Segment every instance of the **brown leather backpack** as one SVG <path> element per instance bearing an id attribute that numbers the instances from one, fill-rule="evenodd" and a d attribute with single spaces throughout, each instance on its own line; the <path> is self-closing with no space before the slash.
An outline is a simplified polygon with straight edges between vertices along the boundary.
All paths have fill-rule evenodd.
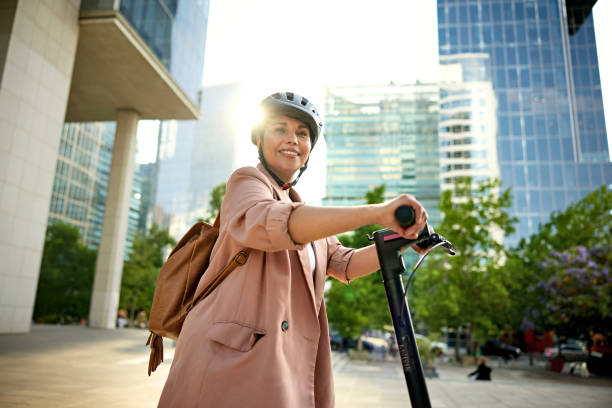
<path id="1" fill-rule="evenodd" d="M 177 340 L 187 313 L 201 300 L 207 296 L 238 266 L 243 265 L 247 261 L 250 249 L 241 250 L 221 272 L 216 279 L 198 293 L 196 291 L 200 279 L 208 267 L 211 253 L 219 234 L 219 214 L 213 225 L 203 222 L 196 223 L 181 239 L 172 251 L 162 267 L 158 276 L 152 305 L 149 318 L 149 326 L 150 334 L 146 344 L 151 346 L 151 351 L 148 369 L 148 375 L 158 367 L 163 360 L 163 346 L 162 337 Z"/>

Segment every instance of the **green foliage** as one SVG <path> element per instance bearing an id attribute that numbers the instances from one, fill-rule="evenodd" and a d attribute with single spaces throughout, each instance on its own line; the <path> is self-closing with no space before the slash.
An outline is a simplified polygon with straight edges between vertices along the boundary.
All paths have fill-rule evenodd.
<path id="1" fill-rule="evenodd" d="M 160 230 L 155 223 L 150 229 L 146 235 L 139 232 L 134 239 L 131 253 L 128 260 L 124 264 L 120 296 L 119 308 L 130 311 L 130 320 L 134 320 L 134 312 L 144 310 L 148 314 L 151 307 L 158 273 L 164 262 L 162 251 L 168 246 L 174 246 L 176 243 L 169 234 L 167 229 Z"/>
<path id="2" fill-rule="evenodd" d="M 226 182 L 222 182 L 213 188 L 211 192 L 211 197 L 209 202 L 210 210 L 210 215 L 207 219 L 207 222 L 212 223 L 215 219 L 220 210 L 221 205 L 226 191 Z"/>
<path id="3" fill-rule="evenodd" d="M 424 366 L 430 366 L 433 362 L 435 355 L 432 349 L 430 341 L 425 338 L 415 338 L 420 358 Z"/>
<path id="4" fill-rule="evenodd" d="M 351 282 L 348 286 L 336 280 L 331 280 L 332 284 L 331 288 L 327 294 L 327 313 L 330 324 L 341 336 L 358 337 L 366 328 L 383 329 L 384 325 L 391 324 L 386 297 L 380 271 Z M 338 237 L 345 247 L 360 248 L 371 245 L 366 236 L 383 227 L 375 225 L 362 227 L 352 232 Z M 370 204 L 383 202 L 386 186 L 382 184 L 366 193 L 366 202 Z"/>
<path id="5" fill-rule="evenodd" d="M 526 239 L 522 239 L 515 253 L 528 265 L 533 267 L 552 250 L 559 251 L 564 251 L 569 248 L 581 245 L 589 248 L 595 246 L 604 246 L 612 243 L 612 193 L 605 185 L 592 192 L 576 203 L 569 206 L 563 212 L 553 212 L 548 223 L 540 226 L 539 232 Z"/>
<path id="6" fill-rule="evenodd" d="M 612 245 L 612 192 L 604 185 L 561 212 L 554 212 L 548 222 L 540 227 L 539 231 L 528 239 L 522 240 L 517 248 L 513 250 L 506 268 L 514 278 L 510 287 L 511 295 L 516 299 L 512 315 L 524 317 L 523 324 L 528 328 L 535 324 L 540 328 L 554 329 L 559 335 L 586 339 L 593 330 L 601 332 L 610 327 L 611 311 L 610 285 L 604 278 L 609 276 L 610 252 Z"/>
<path id="7" fill-rule="evenodd" d="M 537 322 L 540 327 L 554 331 L 560 336 L 588 340 L 591 333 L 600 333 L 610 336 L 612 332 L 612 282 L 609 269 L 612 259 L 611 247 L 595 247 L 588 250 L 582 245 L 565 252 L 551 251 L 550 255 L 538 264 L 544 275 L 549 277 L 529 286 L 527 291 L 538 299 L 533 308 L 527 310 L 526 323 Z"/>
<path id="8" fill-rule="evenodd" d="M 446 191 L 441 196 L 439 206 L 445 218 L 435 229 L 452 242 L 458 253 L 453 257 L 437 251 L 430 255 L 423 269 L 417 272 L 409 300 L 416 317 L 426 325 L 429 330 L 438 331 L 445 327 L 455 328 L 467 325 L 476 337 L 483 337 L 492 331 L 496 331 L 507 324 L 504 313 L 510 306 L 510 299 L 506 288 L 509 278 L 500 267 L 507 253 L 500 241 L 501 235 L 512 233 L 515 220 L 510 217 L 506 209 L 512 204 L 509 190 L 498 193 L 500 185 L 499 180 L 491 180 L 483 182 L 474 187 L 470 179 L 466 178 L 457 183 L 454 191 Z"/>
<path id="9" fill-rule="evenodd" d="M 61 223 L 55 223 L 48 226 L 46 233 L 40 271 L 37 295 L 34 309 L 33 318 L 37 321 L 49 323 L 64 323 L 77 322 L 81 319 L 88 317 L 97 252 L 90 249 L 82 243 L 79 231 L 76 227 Z"/>

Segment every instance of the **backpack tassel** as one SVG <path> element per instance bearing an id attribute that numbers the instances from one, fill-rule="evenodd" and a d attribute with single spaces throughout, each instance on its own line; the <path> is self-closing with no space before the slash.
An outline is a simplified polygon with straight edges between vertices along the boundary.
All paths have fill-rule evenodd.
<path id="1" fill-rule="evenodd" d="M 146 344 L 146 346 L 151 346 L 151 350 L 148 368 L 148 374 L 150 377 L 151 372 L 155 371 L 158 366 L 163 362 L 163 342 L 162 337 L 152 332 L 151 332 Z"/>

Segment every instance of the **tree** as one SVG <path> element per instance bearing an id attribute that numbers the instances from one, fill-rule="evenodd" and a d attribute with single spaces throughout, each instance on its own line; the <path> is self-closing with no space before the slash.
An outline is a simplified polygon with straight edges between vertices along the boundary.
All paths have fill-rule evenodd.
<path id="1" fill-rule="evenodd" d="M 537 263 L 552 251 L 564 251 L 569 248 L 579 246 L 589 247 L 606 245 L 612 243 L 612 191 L 608 190 L 607 186 L 603 186 L 589 194 L 579 201 L 569 206 L 563 212 L 553 212 L 548 222 L 540 227 L 538 232 L 527 239 L 522 239 L 515 252 L 525 263 L 529 267 L 537 267 Z"/>
<path id="2" fill-rule="evenodd" d="M 609 269 L 612 262 L 611 246 L 586 248 L 582 245 L 570 250 L 562 252 L 553 251 L 538 264 L 546 277 L 528 287 L 528 292 L 538 300 L 527 310 L 526 323 L 537 322 L 539 327 L 555 331 L 560 336 L 588 340 L 593 333 L 601 333 L 607 336 L 612 335 L 612 280 Z"/>
<path id="3" fill-rule="evenodd" d="M 143 310 L 148 314 L 151 307 L 158 274 L 160 269 L 164 262 L 163 255 L 163 249 L 176 244 L 174 240 L 169 234 L 167 229 L 160 230 L 154 223 L 146 235 L 138 232 L 133 240 L 132 253 L 124 264 L 120 296 L 119 308 L 129 311 L 130 322 L 134 320 L 135 312 Z"/>
<path id="4" fill-rule="evenodd" d="M 488 180 L 473 186 L 470 178 L 465 178 L 456 183 L 454 191 L 446 191 L 441 195 L 439 206 L 444 218 L 436 230 L 452 242 L 457 250 L 457 255 L 450 257 L 445 254 L 433 253 L 427 261 L 426 269 L 416 275 L 409 300 L 416 317 L 431 330 L 438 331 L 445 327 L 452 328 L 468 327 L 471 337 L 484 337 L 491 331 L 495 331 L 506 324 L 503 312 L 510 308 L 510 301 L 506 287 L 509 278 L 501 267 L 507 253 L 499 238 L 514 231 L 513 225 L 516 221 L 508 215 L 507 209 L 511 203 L 511 197 L 509 189 L 499 193 L 500 180 Z M 458 342 L 455 355 L 459 357 Z"/>
<path id="5" fill-rule="evenodd" d="M 377 272 L 351 282 L 348 286 L 332 278 L 332 285 L 327 295 L 327 312 L 330 325 L 341 335 L 347 337 L 358 337 L 366 328 L 381 329 L 391 323 L 388 306 L 380 272 Z M 367 239 L 367 235 L 383 227 L 377 225 L 370 225 L 359 228 L 352 232 L 338 237 L 345 247 L 361 248 L 372 244 Z M 384 195 L 386 188 L 385 183 L 367 192 L 365 197 L 368 204 L 380 203 L 384 201 Z"/>
<path id="6" fill-rule="evenodd" d="M 61 223 L 53 223 L 47 228 L 40 270 L 38 289 L 34 309 L 33 318 L 37 321 L 49 323 L 68 323 L 75 322 L 88 317 L 97 251 L 90 249 L 82 243 L 79 231 L 77 227 Z"/>
<path id="7" fill-rule="evenodd" d="M 209 202 L 210 210 L 210 215 L 207 219 L 207 222 L 212 223 L 215 219 L 220 210 L 221 205 L 226 192 L 226 182 L 222 182 L 213 188 L 211 192 L 211 197 Z"/>
<path id="8" fill-rule="evenodd" d="M 514 278 L 511 287 L 511 294 L 516 300 L 512 315 L 521 317 L 524 327 L 531 328 L 534 324 L 543 329 L 552 329 L 562 336 L 587 338 L 591 329 L 601 331 L 610 325 L 610 302 L 609 285 L 604 278 L 609 274 L 610 257 L 607 255 L 612 247 L 612 192 L 604 185 L 561 212 L 554 212 L 547 223 L 541 225 L 537 233 L 527 239 L 523 239 L 513 251 L 507 267 Z M 593 304 L 594 299 L 599 299 L 598 304 Z"/>

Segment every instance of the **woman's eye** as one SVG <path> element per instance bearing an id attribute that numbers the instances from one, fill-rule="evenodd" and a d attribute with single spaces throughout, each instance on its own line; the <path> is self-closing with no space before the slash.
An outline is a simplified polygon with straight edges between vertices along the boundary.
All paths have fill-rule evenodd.
<path id="1" fill-rule="evenodd" d="M 308 134 L 304 132 L 301 132 L 297 134 L 298 136 L 299 137 L 303 139 L 308 137 Z"/>
<path id="2" fill-rule="evenodd" d="M 285 132 L 285 128 L 276 128 L 275 131 L 277 133 L 283 133 Z"/>

